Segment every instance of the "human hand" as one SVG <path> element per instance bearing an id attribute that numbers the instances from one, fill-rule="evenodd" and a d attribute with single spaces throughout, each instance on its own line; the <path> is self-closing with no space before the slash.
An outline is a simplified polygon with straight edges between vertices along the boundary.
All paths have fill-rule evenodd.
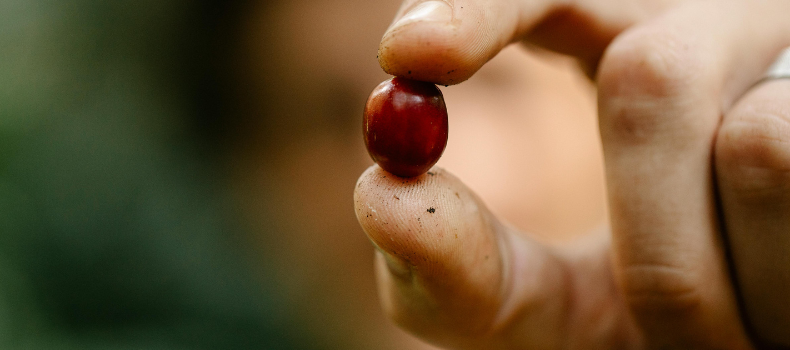
<path id="1" fill-rule="evenodd" d="M 785 300 L 790 282 L 790 267 L 785 258 L 790 242 L 783 242 L 781 233 L 787 231 L 788 166 L 787 122 L 790 118 L 790 102 L 782 101 L 790 89 L 785 81 L 764 82 L 745 93 L 781 49 L 790 44 L 790 22 L 785 19 L 790 3 L 779 1 L 746 2 L 598 1 L 455 0 L 451 7 L 442 1 L 407 1 L 381 42 L 380 62 L 388 73 L 444 84 L 463 82 L 508 43 L 524 40 L 580 58 L 598 84 L 599 120 L 605 158 L 612 232 L 595 234 L 574 249 L 557 250 L 542 246 L 496 220 L 460 181 L 441 169 L 414 179 L 395 178 L 374 166 L 362 175 L 355 190 L 356 213 L 363 228 L 378 249 L 377 270 L 383 307 L 402 327 L 433 343 L 453 348 L 484 349 L 531 348 L 541 349 L 680 348 L 750 349 L 755 346 L 746 329 L 750 324 L 758 341 L 789 345 L 790 310 Z M 725 222 L 737 280 L 730 274 L 720 222 Z M 740 314 L 735 289 L 740 289 L 746 316 Z"/>

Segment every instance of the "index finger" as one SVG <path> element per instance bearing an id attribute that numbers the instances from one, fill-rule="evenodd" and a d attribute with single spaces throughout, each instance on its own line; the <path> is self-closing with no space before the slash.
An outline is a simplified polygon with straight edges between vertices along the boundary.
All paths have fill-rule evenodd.
<path id="1" fill-rule="evenodd" d="M 674 1 L 650 1 L 648 6 L 646 1 L 600 0 L 573 1 L 549 0 L 406 0 L 383 37 L 379 47 L 378 60 L 383 69 L 389 74 L 446 85 L 457 84 L 469 78 L 484 64 L 508 44 L 521 40 L 526 40 L 556 51 L 576 56 L 594 68 L 608 43 L 625 28 L 650 16 Z"/>

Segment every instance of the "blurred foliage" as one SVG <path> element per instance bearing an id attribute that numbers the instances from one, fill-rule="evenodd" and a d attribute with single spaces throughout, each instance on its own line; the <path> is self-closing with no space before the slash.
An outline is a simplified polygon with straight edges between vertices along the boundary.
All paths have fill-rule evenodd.
<path id="1" fill-rule="evenodd" d="M 221 67 L 224 36 L 233 34 L 229 17 L 243 5 L 237 2 L 202 2 L 171 0 L 112 1 L 0 0 L 0 349 L 105 349 L 120 348 L 175 349 L 317 349 L 288 315 L 287 298 L 252 264 L 249 251 L 244 250 L 245 233 L 236 226 L 219 160 L 224 147 Z"/>

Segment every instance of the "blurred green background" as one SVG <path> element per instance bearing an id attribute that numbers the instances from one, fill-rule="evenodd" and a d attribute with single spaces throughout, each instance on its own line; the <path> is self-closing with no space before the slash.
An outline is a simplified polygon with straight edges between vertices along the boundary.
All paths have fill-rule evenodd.
<path id="1" fill-rule="evenodd" d="M 91 348 L 210 349 L 323 349 L 369 347 L 351 337 L 346 343 L 315 335 L 303 311 L 293 309 L 300 301 L 267 257 L 277 251 L 278 235 L 289 234 L 262 210 L 255 213 L 259 225 L 252 230 L 238 210 L 239 200 L 233 196 L 233 152 L 251 141 L 268 150 L 296 129 L 277 130 L 266 95 L 258 95 L 260 109 L 247 106 L 235 93 L 246 89 L 242 61 L 244 25 L 279 16 L 272 1 L 88 1 L 0 0 L 0 349 L 87 349 Z M 278 82 L 260 78 L 255 95 L 266 89 L 277 89 Z M 265 49 L 273 38 L 264 28 L 256 39 Z M 261 150 L 260 166 L 272 165 Z M 258 20 L 248 20 L 251 10 L 260 14 Z M 312 116 L 306 116 L 299 125 L 309 125 Z M 261 133 L 246 131 L 252 123 Z M 345 189 L 350 198 L 353 177 Z M 364 239 L 358 231 L 347 233 Z M 355 172 L 365 167 L 361 160 Z M 276 202 L 265 207 L 279 208 Z"/>

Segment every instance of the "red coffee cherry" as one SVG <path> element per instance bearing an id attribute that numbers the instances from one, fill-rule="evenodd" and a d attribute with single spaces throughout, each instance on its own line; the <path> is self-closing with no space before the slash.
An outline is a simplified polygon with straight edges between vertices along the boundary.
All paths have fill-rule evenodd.
<path id="1" fill-rule="evenodd" d="M 401 177 L 413 177 L 425 173 L 438 161 L 446 145 L 448 136 L 448 118 L 445 103 L 441 92 L 434 84 L 396 77 L 380 84 L 372 92 L 365 106 L 363 124 L 363 135 L 368 152 L 374 161 L 387 171 Z"/>

